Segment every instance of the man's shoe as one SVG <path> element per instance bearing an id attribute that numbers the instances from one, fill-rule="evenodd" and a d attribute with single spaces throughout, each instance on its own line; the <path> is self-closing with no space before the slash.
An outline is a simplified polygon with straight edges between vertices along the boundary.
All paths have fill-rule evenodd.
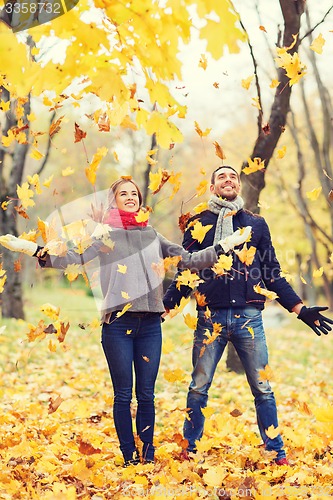
<path id="1" fill-rule="evenodd" d="M 290 464 L 287 458 L 285 457 L 279 459 L 275 459 L 275 464 L 279 466 L 289 466 Z"/>

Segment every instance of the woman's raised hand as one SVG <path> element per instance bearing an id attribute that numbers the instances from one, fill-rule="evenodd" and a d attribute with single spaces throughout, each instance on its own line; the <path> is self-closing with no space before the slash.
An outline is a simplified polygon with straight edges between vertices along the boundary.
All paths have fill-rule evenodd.
<path id="1" fill-rule="evenodd" d="M 12 251 L 24 253 L 30 256 L 32 256 L 36 253 L 38 246 L 35 242 L 30 241 L 8 234 L 6 235 L 0 236 L 0 244 L 4 247 Z"/>

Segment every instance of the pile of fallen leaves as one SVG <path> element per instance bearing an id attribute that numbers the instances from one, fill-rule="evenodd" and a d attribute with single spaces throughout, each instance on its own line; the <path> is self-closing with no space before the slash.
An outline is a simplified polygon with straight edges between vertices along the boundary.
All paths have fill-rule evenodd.
<path id="1" fill-rule="evenodd" d="M 253 401 L 244 376 L 227 371 L 223 358 L 218 368 L 210 393 L 209 406 L 205 409 L 206 423 L 204 436 L 198 446 L 198 453 L 189 461 L 183 459 L 181 453 L 186 444 L 182 438 L 182 426 L 186 413 L 186 395 L 191 367 L 191 346 L 192 332 L 184 323 L 183 313 L 163 323 L 164 340 L 162 361 L 156 389 L 157 422 L 156 427 L 156 463 L 124 468 L 112 418 L 112 391 L 105 359 L 101 348 L 98 321 L 80 323 L 81 311 L 73 311 L 70 317 L 63 316 L 63 321 L 51 323 L 45 333 L 31 342 L 28 335 L 32 328 L 29 322 L 12 320 L 0 327 L 1 400 L 0 469 L 0 499 L 125 499 L 194 499 L 198 498 L 233 499 L 241 498 L 266 499 L 318 499 L 331 498 L 333 494 L 333 417 L 332 336 L 318 338 L 284 313 L 285 325 L 278 320 L 276 327 L 266 328 L 270 352 L 270 364 L 263 375 L 271 380 L 279 408 L 279 428 L 284 440 L 291 467 L 272 465 L 274 454 L 265 451 L 258 436 Z M 49 338 L 52 334 L 57 341 L 51 350 Z M 70 326 L 65 339 L 63 333 L 68 320 Z"/>

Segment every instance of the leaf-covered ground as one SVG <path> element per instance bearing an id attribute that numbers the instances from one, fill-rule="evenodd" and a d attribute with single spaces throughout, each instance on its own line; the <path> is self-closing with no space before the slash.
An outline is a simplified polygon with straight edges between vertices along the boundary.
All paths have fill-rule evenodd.
<path id="1" fill-rule="evenodd" d="M 79 289 L 32 288 L 27 293 L 26 305 L 27 321 L 3 320 L 0 326 L 1 403 L 0 466 L 0 498 L 5 499 L 141 499 L 193 499 L 198 498 L 233 499 L 246 497 L 256 499 L 323 499 L 333 497 L 333 396 L 332 357 L 333 335 L 319 338 L 277 305 L 280 316 L 273 322 L 267 322 L 267 334 L 270 352 L 270 367 L 275 377 L 272 381 L 278 405 L 280 425 L 291 466 L 278 467 L 271 464 L 273 456 L 263 450 L 258 435 L 252 398 L 244 377 L 227 371 L 223 359 L 219 365 L 211 391 L 204 437 L 199 445 L 199 451 L 191 461 L 181 461 L 182 425 L 185 416 L 186 394 L 190 372 L 192 332 L 185 326 L 181 316 L 164 322 L 164 350 L 156 391 L 157 420 L 156 437 L 156 464 L 123 468 L 112 418 L 112 389 L 100 342 L 100 334 L 94 301 Z M 60 307 L 60 318 L 63 324 L 71 323 L 64 342 L 59 343 L 52 332 L 29 343 L 27 334 L 42 318 L 47 326 L 53 321 L 38 309 L 46 302 Z"/>

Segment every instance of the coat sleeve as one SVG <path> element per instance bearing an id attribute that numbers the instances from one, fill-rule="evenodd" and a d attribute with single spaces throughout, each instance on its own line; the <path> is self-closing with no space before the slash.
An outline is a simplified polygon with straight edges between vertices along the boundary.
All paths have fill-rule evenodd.
<path id="1" fill-rule="evenodd" d="M 302 299 L 299 297 L 285 278 L 281 276 L 281 269 L 280 264 L 276 256 L 275 250 L 273 246 L 268 225 L 264 219 L 262 219 L 263 226 L 261 238 L 257 249 L 261 263 L 261 271 L 263 280 L 267 289 L 275 292 L 278 296 L 277 301 L 286 309 L 291 312 L 292 308 L 297 304 L 301 303 Z"/>
<path id="2" fill-rule="evenodd" d="M 103 243 L 99 241 L 94 241 L 92 245 L 82 253 L 80 254 L 77 249 L 74 248 L 67 251 L 65 255 L 61 256 L 58 256 L 47 254 L 42 258 L 38 258 L 39 265 L 42 267 L 49 268 L 66 269 L 67 265 L 73 264 L 84 265 L 98 256 L 100 250 L 103 245 Z"/>

